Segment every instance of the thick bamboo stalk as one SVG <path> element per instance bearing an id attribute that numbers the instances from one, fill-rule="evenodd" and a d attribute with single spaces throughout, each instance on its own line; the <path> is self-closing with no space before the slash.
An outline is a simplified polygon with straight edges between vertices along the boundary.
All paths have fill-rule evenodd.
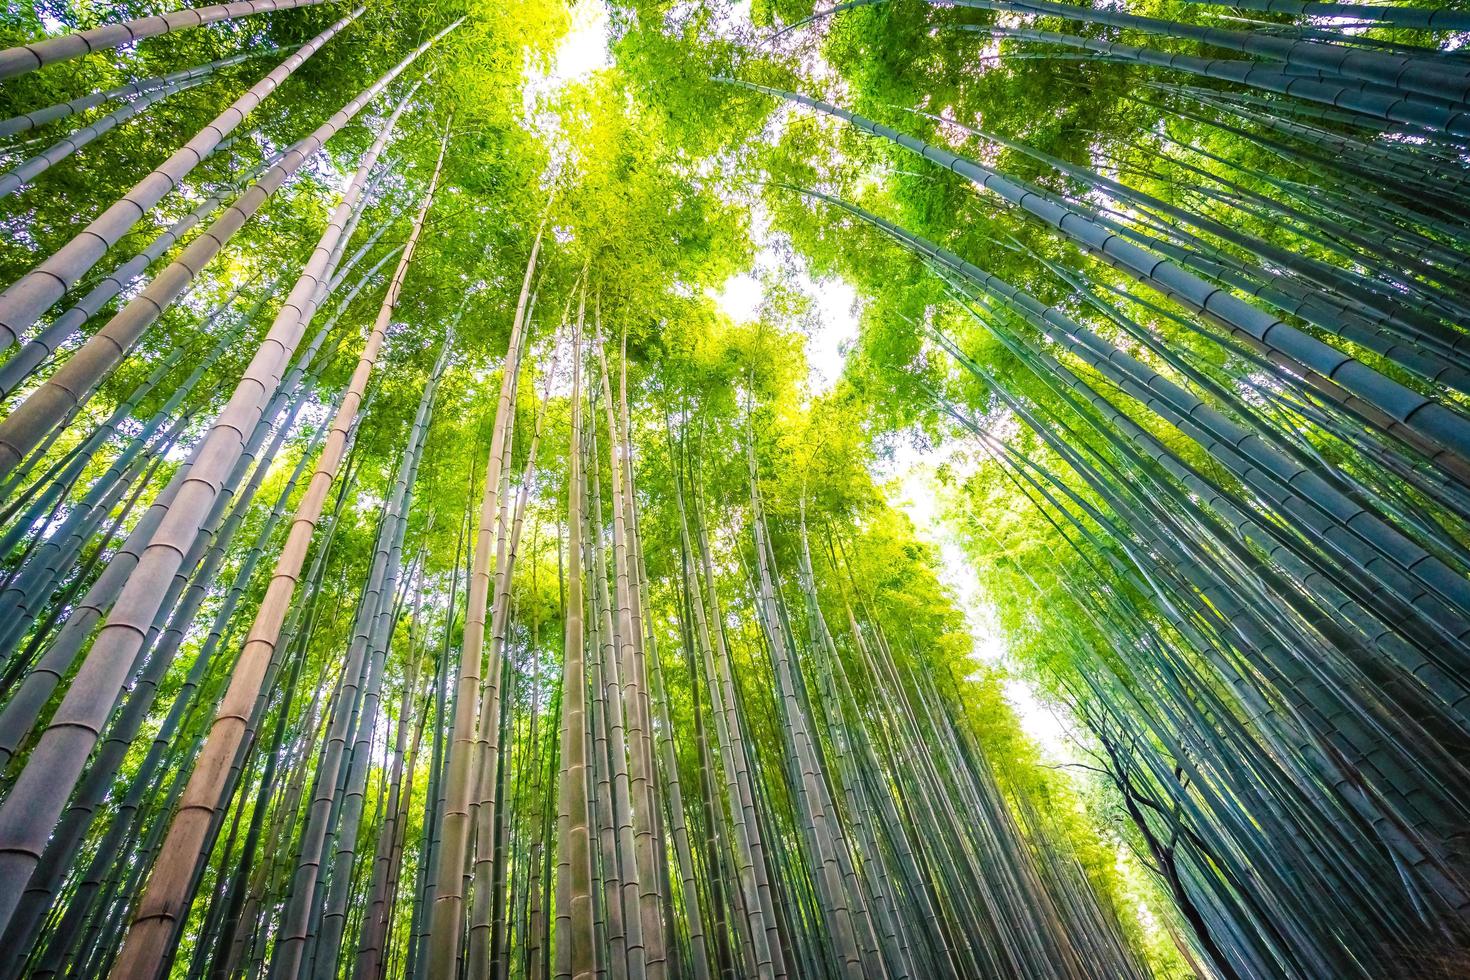
<path id="1" fill-rule="evenodd" d="M 148 91 L 134 100 L 77 130 L 33 156 L 18 163 L 9 170 L 0 174 L 0 199 L 4 199 L 37 179 L 53 166 L 60 163 L 98 138 L 144 112 L 156 102 L 198 86 L 210 80 L 206 75 L 178 80 Z"/>
<path id="2" fill-rule="evenodd" d="M 802 95 L 738 82 L 742 85 L 847 120 L 866 132 L 883 137 L 955 172 L 1030 213 L 1079 244 L 1154 286 L 1161 292 L 1229 328 L 1236 328 L 1349 390 L 1383 411 L 1395 425 L 1417 431 L 1461 457 L 1470 456 L 1470 422 L 1464 415 L 1377 372 L 1369 366 L 1227 293 L 1175 264 L 1132 243 L 1056 199 L 979 164 L 838 107 Z"/>
<path id="3" fill-rule="evenodd" d="M 1055 0 L 926 0 L 934 6 L 953 6 L 1014 14 L 1041 14 L 1183 39 L 1388 86 L 1415 93 L 1470 104 L 1470 70 L 1439 58 L 1433 49 L 1413 49 L 1408 53 L 1389 53 L 1256 31 L 1233 30 L 1192 24 Z M 881 0 L 851 0 L 818 12 L 780 33 L 844 10 L 885 2 Z"/>
<path id="4" fill-rule="evenodd" d="M 105 738 L 45 850 L 5 935 L 20 944 L 27 943 L 97 813 L 129 748 L 146 719 L 189 623 L 193 620 L 212 580 L 270 464 L 262 462 L 251 474 L 223 525 L 215 532 L 216 515 L 212 515 L 184 565 L 191 570 L 198 566 L 186 593 L 184 574 L 175 576 L 147 634 L 144 646 L 154 652 L 133 686 L 131 695 L 107 730 Z M 147 810 L 148 792 L 155 789 L 154 776 L 172 758 L 166 753 L 192 705 L 191 696 L 204 682 L 221 634 L 217 628 L 202 646 L 163 723 L 145 755 L 81 885 L 73 893 L 57 936 L 68 938 L 99 896 L 103 874 L 115 878 L 117 849 L 126 834 L 134 833 L 133 817 Z M 230 483 L 236 485 L 261 449 L 271 427 L 269 417 L 259 423 Z M 267 460 L 278 452 L 306 399 L 296 398 L 264 453 Z M 56 942 L 48 952 L 48 963 L 64 953 L 65 942 Z M 180 470 L 173 488 L 182 483 L 187 471 Z"/>
<path id="5" fill-rule="evenodd" d="M 226 406 L 195 453 L 190 472 L 98 634 L 82 673 L 78 676 L 17 783 L 25 791 L 14 791 L 0 808 L 0 894 L 0 929 L 9 921 L 20 892 L 96 740 L 102 724 L 141 647 L 141 641 L 161 599 L 161 585 L 172 578 L 241 452 L 244 438 L 279 385 L 286 360 L 296 348 L 315 308 L 320 283 L 330 275 L 329 261 L 371 166 L 360 169 L 348 194 L 333 215 L 321 242 Z M 437 36 L 417 49 L 335 116 L 329 128 L 340 126 L 432 44 Z"/>
<path id="6" fill-rule="evenodd" d="M 596 425 L 588 429 L 590 488 L 588 504 L 588 535 L 593 545 L 589 563 L 589 575 L 596 584 L 592 597 L 595 618 L 593 676 L 593 723 L 598 815 L 603 863 L 604 901 L 610 949 L 609 973 L 616 980 L 639 980 L 646 974 L 646 956 L 639 905 L 640 877 L 636 859 L 628 762 L 627 717 L 622 686 L 620 660 L 622 617 L 615 615 L 617 599 L 609 585 L 608 552 L 602 510 L 600 451 Z M 596 418 L 598 389 L 589 388 L 589 410 Z"/>
<path id="7" fill-rule="evenodd" d="M 486 685 L 478 717 L 498 720 L 494 729 L 485 733 L 477 769 L 477 794 L 479 804 L 475 818 L 476 857 L 473 867 L 474 888 L 470 922 L 468 974 L 472 979 L 487 976 L 496 958 L 491 955 L 494 902 L 504 891 L 495 886 L 494 875 L 496 828 L 511 805 L 496 790 L 496 773 L 503 770 L 502 717 L 508 709 L 503 702 L 500 678 L 505 657 L 511 611 L 511 587 L 534 476 L 538 449 L 550 399 L 550 388 L 536 414 L 520 484 L 514 500 L 509 503 L 510 527 L 505 527 L 505 510 L 502 514 L 502 539 L 497 546 L 501 555 L 496 572 L 490 631 L 491 639 L 487 670 L 494 680 Z M 548 370 L 548 379 L 555 374 L 555 359 Z"/>
<path id="8" fill-rule="evenodd" d="M 32 130 L 110 101 L 144 94 L 172 83 L 210 75 L 219 69 L 229 67 L 254 58 L 279 53 L 282 49 L 270 49 L 266 51 L 251 51 L 162 75 L 144 79 L 96 92 L 61 103 L 26 112 L 0 122 L 0 138 Z"/>
<path id="9" fill-rule="evenodd" d="M 1404 123 L 1429 133 L 1463 137 L 1470 134 L 1470 112 L 1456 103 L 1426 104 L 1370 82 L 1352 82 L 1329 76 L 1319 79 L 1281 71 L 1278 64 L 1240 59 L 1210 59 L 1054 32 L 1010 27 L 981 28 L 998 36 L 1084 49 L 1112 58 L 1171 69 L 1196 76 L 1222 80 L 1348 110 L 1392 122 Z"/>
<path id="10" fill-rule="evenodd" d="M 167 252 L 186 234 L 209 217 L 229 195 L 264 169 L 268 163 L 243 176 L 228 187 L 209 197 L 192 212 L 173 224 L 140 252 L 108 273 L 84 296 L 24 343 L 0 368 L 0 397 L 8 396 L 32 375 L 34 371 L 108 302 L 140 280 L 147 267 Z"/>
<path id="11" fill-rule="evenodd" d="M 27 43 L 0 51 L 0 78 L 13 77 L 53 63 L 130 44 L 142 39 L 214 23 L 275 11 L 315 5 L 325 0 L 240 0 L 232 3 L 189 9 L 115 23 L 92 29 Z"/>
<path id="12" fill-rule="evenodd" d="M 646 975 L 662 978 L 667 971 L 667 956 L 663 934 L 663 915 L 659 893 L 655 830 L 660 810 L 655 798 L 648 722 L 645 715 L 647 683 L 642 658 L 641 612 L 635 616 L 636 576 L 631 568 L 629 507 L 632 488 L 628 434 L 620 432 L 618 404 L 613 399 L 607 362 L 600 336 L 596 341 L 600 365 L 604 409 L 610 441 L 611 493 L 613 511 L 612 552 L 618 623 L 618 702 L 626 724 L 628 788 L 632 813 L 633 863 L 636 870 L 636 911 L 639 921 Z M 626 403 L 626 381 L 621 388 Z"/>
<path id="13" fill-rule="evenodd" d="M 52 255 L 0 293 L 0 350 L 10 345 L 95 264 L 116 243 L 167 194 L 176 188 L 190 171 L 221 144 L 243 119 L 312 55 L 359 16 L 364 8 L 359 7 L 296 50 L 185 144 Z"/>
<path id="14" fill-rule="evenodd" d="M 457 959 L 464 928 L 464 875 L 472 829 L 470 808 L 477 744 L 476 731 L 490 585 L 493 547 L 500 510 L 500 488 L 507 436 L 514 413 L 514 397 L 522 353 L 529 331 L 525 316 L 545 222 L 536 235 L 526 268 L 503 368 L 475 542 L 473 567 L 468 589 L 468 606 L 462 655 L 456 690 L 445 807 L 442 816 L 444 840 L 439 854 L 429 948 L 428 972 L 432 976 L 448 975 Z M 494 719 L 478 718 L 478 725 L 494 724 Z"/>
<path id="15" fill-rule="evenodd" d="M 8 474 L 49 432 L 90 395 L 95 387 L 124 357 L 144 331 L 190 287 L 203 268 L 293 173 L 425 51 L 455 24 L 414 51 L 291 149 L 199 236 L 133 300 L 84 345 L 61 368 L 0 423 L 0 474 Z M 320 269 L 312 271 L 295 289 L 302 294 L 289 302 L 278 322 L 284 323 L 313 308 L 312 299 L 325 277 Z M 367 176 L 353 184 L 353 202 L 360 195 Z M 334 245 L 343 227 L 340 223 L 331 226 Z M 320 247 L 313 257 L 320 265 L 326 254 Z"/>
<path id="16" fill-rule="evenodd" d="M 1183 388 L 1146 367 L 1078 323 L 962 259 L 874 216 L 879 227 L 987 290 L 1019 304 L 1042 330 L 1055 331 L 1053 339 L 1088 359 L 1106 373 L 1115 371 L 1124 385 L 1242 477 L 1328 538 L 1347 560 L 1373 567 L 1372 575 L 1444 628 L 1449 636 L 1459 637 L 1470 629 L 1461 611 L 1470 608 L 1470 586 L 1454 570 L 1375 514 L 1350 499 L 1323 476 L 1259 439 L 1247 439 L 1245 429 Z M 1265 474 L 1278 473 L 1291 487 L 1285 492 L 1264 489 L 1283 485 Z M 1392 566 L 1373 558 L 1374 554 L 1391 559 Z"/>
<path id="17" fill-rule="evenodd" d="M 1364 3 L 1327 2 L 1323 0 L 1224 0 L 1187 0 L 1192 3 L 1300 17 L 1318 17 L 1341 18 L 1353 21 L 1427 30 L 1470 31 L 1470 14 L 1452 9 L 1440 9 L 1406 6 L 1380 6 Z"/>
<path id="18" fill-rule="evenodd" d="M 158 974 L 178 918 L 187 907 L 187 888 L 209 824 L 225 801 L 221 796 L 226 768 L 242 745 L 248 709 L 258 696 L 266 667 L 275 652 L 281 628 L 291 604 L 310 542 L 344 453 L 349 430 L 356 421 L 367 383 L 375 366 L 435 190 L 443 154 L 442 144 L 440 158 L 410 235 L 333 423 L 321 456 L 297 511 L 262 603 L 186 789 L 163 846 L 164 863 L 154 870 L 112 974 L 118 977 L 147 977 Z M 376 147 L 380 151 L 396 128 L 398 116 L 409 103 L 406 97 L 385 126 Z M 370 152 L 364 163 L 369 170 L 377 154 Z"/>
<path id="19" fill-rule="evenodd" d="M 582 333 L 583 310 L 581 302 L 573 338 L 570 455 L 568 487 L 567 563 L 562 693 L 562 766 L 559 799 L 567 816 L 560 826 L 555 934 L 557 946 L 557 977 L 590 980 L 596 975 L 596 943 L 593 910 L 592 834 L 589 825 L 589 767 L 585 734 L 587 696 L 585 654 L 582 541 L 584 480 L 582 465 Z"/>

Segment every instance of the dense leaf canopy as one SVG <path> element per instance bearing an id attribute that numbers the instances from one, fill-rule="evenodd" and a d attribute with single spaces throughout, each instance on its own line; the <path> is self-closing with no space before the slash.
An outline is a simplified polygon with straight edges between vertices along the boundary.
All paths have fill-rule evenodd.
<path id="1" fill-rule="evenodd" d="M 1200 0 L 858 0 L 822 10 L 800 0 L 565 0 L 230 4 L 44 2 L 0 9 L 0 792 L 0 976 L 1009 978 L 1461 976 L 1470 960 L 1470 62 L 1461 52 L 1470 17 L 1452 5 Z"/>

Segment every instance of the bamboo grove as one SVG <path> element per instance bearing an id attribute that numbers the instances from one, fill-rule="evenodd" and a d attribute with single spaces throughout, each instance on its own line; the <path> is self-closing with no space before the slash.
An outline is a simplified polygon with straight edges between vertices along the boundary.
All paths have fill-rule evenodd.
<path id="1" fill-rule="evenodd" d="M 821 10 L 804 3 L 256 1 L 198 5 L 11 4 L 0 19 L 0 977 L 539 978 L 1210 978 L 1459 976 L 1470 966 L 1470 61 L 1461 51 L 1470 16 L 1454 7 L 1262 0 L 1077 4 L 1063 0 L 858 0 Z M 823 293 L 840 280 L 859 297 L 839 376 L 818 383 Z M 918 450 L 940 530 L 916 528 L 889 476 Z M 1042 748 L 1015 705 L 1018 684 L 1063 720 L 1069 750 Z M 724 297 L 738 279 L 759 283 L 759 303 L 737 317 Z M 945 535 L 982 598 L 968 601 L 933 533 Z M 1007 651 L 999 662 L 977 649 L 981 613 Z"/>

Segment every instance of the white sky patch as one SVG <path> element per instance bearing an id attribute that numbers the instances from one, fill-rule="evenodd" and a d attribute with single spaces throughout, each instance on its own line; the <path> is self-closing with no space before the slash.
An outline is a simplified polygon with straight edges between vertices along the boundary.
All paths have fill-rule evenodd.
<path id="1" fill-rule="evenodd" d="M 847 350 L 859 335 L 858 297 L 854 286 L 837 276 L 815 281 L 803 268 L 794 269 L 793 284 L 811 300 L 814 322 L 808 323 L 806 349 L 809 369 L 808 386 L 814 394 L 830 391 L 841 375 Z M 747 272 L 731 276 L 718 291 L 708 290 L 709 295 L 721 311 L 737 322 L 748 322 L 758 318 L 765 295 L 763 283 L 756 273 Z M 772 268 L 787 261 L 770 248 L 765 248 L 757 255 L 756 268 Z"/>
<path id="2" fill-rule="evenodd" d="M 760 282 L 753 274 L 742 273 L 730 277 L 718 292 L 710 291 L 711 297 L 722 312 L 737 322 L 747 322 L 757 319 L 760 305 L 764 298 L 764 291 Z"/>
<path id="3" fill-rule="evenodd" d="M 1065 723 L 1053 707 L 1039 699 L 1033 686 L 1023 680 L 1011 678 L 1003 683 L 1003 693 L 1016 712 L 1023 731 L 1041 745 L 1046 755 L 1059 761 L 1068 762 L 1076 761 L 1079 756 Z M 1091 778 L 1084 774 L 1073 772 L 1080 782 L 1086 783 Z"/>
<path id="4" fill-rule="evenodd" d="M 889 501 L 908 515 L 915 525 L 918 536 L 937 549 L 945 583 L 953 594 L 958 608 L 964 615 L 974 643 L 973 658 L 988 665 L 999 665 L 1005 657 L 1006 648 L 995 622 L 994 611 L 986 600 L 977 577 L 965 557 L 961 543 L 942 516 L 941 490 L 936 485 L 936 469 L 946 463 L 961 477 L 976 465 L 967 455 L 965 444 L 956 440 L 923 452 L 907 441 L 899 444 L 890 462 L 885 462 L 875 477 L 887 482 L 892 491 Z"/>
<path id="5" fill-rule="evenodd" d="M 803 286 L 809 283 L 816 291 L 814 296 L 820 327 L 808 340 L 807 353 L 812 375 L 812 384 L 815 389 L 828 391 L 841 375 L 847 350 L 857 338 L 859 331 L 857 294 L 853 286 L 841 278 L 833 277 L 821 283 L 815 283 L 803 276 Z M 819 375 L 822 383 L 816 382 Z"/>
<path id="6" fill-rule="evenodd" d="M 579 80 L 610 65 L 608 10 L 602 0 L 579 0 L 571 9 L 571 27 L 558 46 L 549 78 L 558 86 Z"/>
<path id="7" fill-rule="evenodd" d="M 576 165 L 574 151 L 563 131 L 555 109 L 562 90 L 609 66 L 612 62 L 609 47 L 609 16 L 604 0 L 579 0 L 570 10 L 570 23 L 568 31 L 559 42 L 549 65 L 528 56 L 522 90 L 522 126 L 542 140 L 549 150 L 548 166 L 542 177 L 543 186 L 550 187 L 563 167 Z"/>
<path id="8" fill-rule="evenodd" d="M 889 502 L 910 516 L 919 537 L 936 548 L 940 559 L 942 577 L 966 620 L 974 645 L 972 656 L 979 663 L 1004 669 L 1008 650 L 995 617 L 995 612 L 965 554 L 962 544 L 942 514 L 942 490 L 936 485 L 936 469 L 947 464 L 958 479 L 962 479 L 976 467 L 975 451 L 962 440 L 953 440 L 924 452 L 907 442 L 900 443 L 891 460 L 884 463 L 874 477 L 890 486 Z M 1072 763 L 1079 758 L 1065 722 L 1052 707 L 1041 699 L 1030 681 L 1012 676 L 1005 680 L 1001 691 L 1016 713 L 1023 731 L 1040 745 L 1046 757 L 1058 763 Z"/>

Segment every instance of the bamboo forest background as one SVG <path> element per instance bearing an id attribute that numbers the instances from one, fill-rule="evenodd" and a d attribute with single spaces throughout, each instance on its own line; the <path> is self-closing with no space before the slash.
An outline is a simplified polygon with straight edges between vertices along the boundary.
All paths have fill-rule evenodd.
<path id="1" fill-rule="evenodd" d="M 1464 7 L 1289 0 L 858 0 L 818 11 L 802 0 L 243 1 L 219 5 L 11 1 L 0 12 L 0 977 L 304 978 L 1356 978 L 1466 976 L 1470 966 L 1470 79 Z M 851 289 L 853 334 L 836 360 L 830 315 Z M 731 282 L 755 286 L 749 310 L 732 316 Z"/>

